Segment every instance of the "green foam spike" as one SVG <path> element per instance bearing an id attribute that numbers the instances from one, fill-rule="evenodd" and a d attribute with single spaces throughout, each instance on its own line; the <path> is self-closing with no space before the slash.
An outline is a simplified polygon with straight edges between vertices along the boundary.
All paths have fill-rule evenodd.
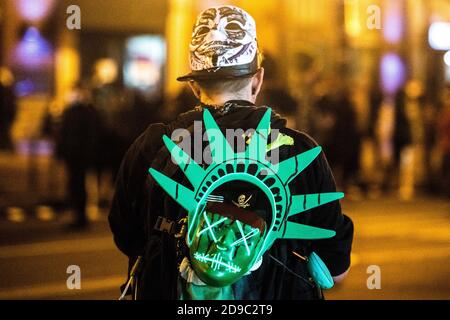
<path id="1" fill-rule="evenodd" d="M 152 176 L 163 189 L 181 206 L 189 212 L 192 212 L 197 207 L 197 203 L 195 200 L 195 196 L 193 192 L 187 188 L 168 177 L 156 170 L 150 167 L 149 172 Z"/>
<path id="2" fill-rule="evenodd" d="M 344 193 L 340 192 L 333 192 L 329 193 L 308 194 L 304 195 L 294 195 L 292 198 L 292 203 L 289 211 L 288 216 L 289 217 L 308 210 L 322 205 L 333 201 L 338 200 L 344 197 Z"/>
<path id="3" fill-rule="evenodd" d="M 288 221 L 286 223 L 286 227 L 284 232 L 280 238 L 287 239 L 304 239 L 309 240 L 320 239 L 324 239 L 334 237 L 336 233 L 335 231 L 314 227 L 308 225 L 300 224 Z"/>
<path id="4" fill-rule="evenodd" d="M 220 129 L 208 109 L 204 109 L 204 121 L 205 127 L 210 145 L 211 156 L 214 163 L 220 163 L 226 160 L 234 157 L 234 152 Z"/>
<path id="5" fill-rule="evenodd" d="M 183 150 L 168 137 L 169 136 L 164 135 L 163 138 L 165 144 L 172 156 L 172 157 L 183 171 L 193 186 L 194 188 L 198 188 L 202 181 L 205 176 L 205 171 Z"/>
<path id="6" fill-rule="evenodd" d="M 286 185 L 291 181 L 311 163 L 320 153 L 322 149 L 320 146 L 314 148 L 300 154 L 296 156 L 283 161 L 276 166 L 278 166 L 277 171 L 280 178 Z"/>
<path id="7" fill-rule="evenodd" d="M 267 143 L 270 130 L 270 120 L 272 111 L 270 107 L 265 113 L 262 118 L 258 126 L 252 136 L 251 141 L 246 151 L 246 158 L 256 159 L 260 161 L 265 161 L 266 157 L 267 147 Z"/>

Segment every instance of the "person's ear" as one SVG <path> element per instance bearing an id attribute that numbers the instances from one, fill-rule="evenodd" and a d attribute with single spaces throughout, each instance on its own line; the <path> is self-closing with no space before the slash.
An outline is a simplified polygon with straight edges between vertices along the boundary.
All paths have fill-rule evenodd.
<path id="1" fill-rule="evenodd" d="M 189 81 L 188 84 L 196 98 L 200 101 L 201 97 L 201 92 L 200 88 L 196 82 L 194 81 Z"/>
<path id="2" fill-rule="evenodd" d="M 264 68 L 261 67 L 257 72 L 252 78 L 252 98 L 255 100 L 261 89 L 263 83 L 264 75 Z"/>

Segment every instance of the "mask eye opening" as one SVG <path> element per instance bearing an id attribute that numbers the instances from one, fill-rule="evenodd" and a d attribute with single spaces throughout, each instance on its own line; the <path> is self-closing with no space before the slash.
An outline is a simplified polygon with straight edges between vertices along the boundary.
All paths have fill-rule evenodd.
<path id="1" fill-rule="evenodd" d="M 196 31 L 194 37 L 194 38 L 203 36 L 207 34 L 209 31 L 210 33 L 210 28 L 206 26 L 200 26 Z"/>
<path id="2" fill-rule="evenodd" d="M 225 27 L 225 28 L 227 31 L 238 32 L 243 31 L 243 29 L 241 25 L 236 22 L 229 22 Z"/>

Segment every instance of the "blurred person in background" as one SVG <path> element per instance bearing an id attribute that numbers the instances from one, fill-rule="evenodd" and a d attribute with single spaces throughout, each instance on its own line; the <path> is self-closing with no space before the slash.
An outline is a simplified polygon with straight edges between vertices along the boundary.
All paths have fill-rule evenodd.
<path id="1" fill-rule="evenodd" d="M 358 129 L 357 114 L 348 89 L 346 84 L 342 82 L 343 80 L 337 78 L 337 75 L 333 75 L 322 83 L 323 88 L 319 91 L 322 95 L 317 98 L 311 120 L 312 126 L 312 133 L 323 147 L 327 155 L 327 158 L 336 175 L 338 183 L 346 193 L 351 186 L 359 185 L 359 163 L 361 143 L 361 134 Z"/>
<path id="2" fill-rule="evenodd" d="M 424 183 L 425 191 L 432 194 L 439 190 L 439 185 L 440 175 L 435 161 L 437 152 L 439 151 L 438 140 L 439 130 L 437 125 L 440 120 L 439 118 L 438 105 L 429 97 L 423 97 L 423 108 L 422 112 L 424 131 L 424 159 L 425 179 Z"/>
<path id="3" fill-rule="evenodd" d="M 368 170 L 368 178 L 367 182 L 368 186 L 368 196 L 371 197 L 376 198 L 380 195 L 381 183 L 380 162 L 379 160 L 380 156 L 380 143 L 378 133 L 378 128 L 379 124 L 378 120 L 379 116 L 379 112 L 383 103 L 384 96 L 379 81 L 374 80 L 370 82 L 368 94 L 367 92 L 369 109 L 368 114 L 369 118 L 366 132 L 366 136 L 368 141 L 368 146 L 367 150 L 370 164 Z"/>
<path id="4" fill-rule="evenodd" d="M 442 187 L 441 185 L 443 195 L 450 198 L 450 86 L 448 86 L 446 90 L 445 100 L 444 103 L 444 107 L 440 115 L 438 123 L 438 143 L 441 150 L 442 156 L 441 175 Z"/>
<path id="5" fill-rule="evenodd" d="M 406 86 L 398 90 L 395 96 L 394 105 L 394 124 L 392 136 L 393 157 L 391 165 L 385 173 L 383 184 L 383 189 L 387 191 L 400 187 L 399 175 L 401 162 L 402 151 L 413 143 L 413 140 L 410 121 L 407 114 L 407 103 L 408 95 L 407 95 Z"/>
<path id="6" fill-rule="evenodd" d="M 369 134 L 374 137 L 375 145 L 375 158 L 377 177 L 373 192 L 377 197 L 379 192 L 389 193 L 399 188 L 399 173 L 401 156 L 403 149 L 412 144 L 411 125 L 406 112 L 406 102 L 407 98 L 405 86 L 398 90 L 392 98 L 383 96 L 382 90 L 376 87 L 370 95 L 370 106 L 371 104 Z"/>
<path id="7" fill-rule="evenodd" d="M 297 102 L 284 85 L 281 80 L 278 66 L 276 62 L 270 54 L 266 53 L 264 55 L 263 66 L 266 74 L 264 84 L 261 92 L 258 98 L 258 101 L 263 101 L 266 105 L 283 114 L 286 118 L 288 122 L 288 126 L 294 128 L 298 129 L 296 117 L 299 112 Z"/>
<path id="8" fill-rule="evenodd" d="M 115 177 L 126 151 L 140 134 L 145 131 L 149 123 L 156 123 L 165 121 L 163 112 L 164 102 L 162 95 L 154 93 L 150 96 L 139 90 L 132 90 L 124 93 L 124 102 L 121 107 L 114 116 L 112 123 L 112 130 L 115 136 L 116 152 L 111 160 L 112 164 L 113 176 Z"/>
<path id="9" fill-rule="evenodd" d="M 82 229 L 88 227 L 88 221 L 86 213 L 87 198 L 86 183 L 86 176 L 89 170 L 97 166 L 99 155 L 102 151 L 101 145 L 104 126 L 100 113 L 93 106 L 89 89 L 85 86 L 78 84 L 72 91 L 69 104 L 63 112 L 57 144 L 57 155 L 62 158 L 66 165 L 68 177 L 68 186 L 69 202 L 72 208 L 75 212 L 76 219 L 69 227 L 75 229 Z"/>
<path id="10" fill-rule="evenodd" d="M 432 194 L 438 190 L 437 175 L 437 167 L 435 162 L 437 147 L 437 128 L 439 104 L 431 94 L 426 94 L 423 82 L 416 79 L 412 79 L 407 82 L 406 88 L 407 100 L 408 101 L 406 113 L 407 119 L 410 123 L 411 140 L 411 144 L 414 148 L 410 148 L 414 151 L 415 161 L 421 168 L 422 174 L 418 177 L 417 181 L 411 180 L 412 187 L 421 187 L 423 191 Z M 415 170 L 411 170 L 413 176 Z"/>
<path id="11" fill-rule="evenodd" d="M 9 70 L 3 67 L 0 67 L 0 150 L 7 150 L 9 151 L 13 149 L 11 137 L 11 128 L 16 116 L 17 109 L 16 102 L 16 97 L 14 92 L 13 85 L 14 81 L 13 76 Z"/>
<path id="12" fill-rule="evenodd" d="M 100 115 L 104 125 L 104 131 L 102 135 L 102 148 L 98 162 L 98 168 L 99 181 L 104 174 L 111 172 L 114 177 L 118 165 L 117 163 L 122 154 L 124 140 L 120 135 L 120 130 L 122 130 L 121 119 L 123 109 L 127 108 L 131 100 L 132 95 L 128 93 L 119 80 L 119 68 L 117 63 L 114 59 L 108 58 L 101 58 L 95 62 L 91 79 L 92 87 L 91 93 L 93 106 Z"/>
<path id="13" fill-rule="evenodd" d="M 354 80 L 350 90 L 352 99 L 354 105 L 357 122 L 357 130 L 361 140 L 359 154 L 359 171 L 358 175 L 359 179 L 359 186 L 363 196 L 368 196 L 370 184 L 373 177 L 372 173 L 374 169 L 374 148 L 373 131 L 373 120 L 371 117 L 371 109 L 372 101 L 371 97 L 377 92 L 373 88 L 373 80 L 366 76 Z"/>

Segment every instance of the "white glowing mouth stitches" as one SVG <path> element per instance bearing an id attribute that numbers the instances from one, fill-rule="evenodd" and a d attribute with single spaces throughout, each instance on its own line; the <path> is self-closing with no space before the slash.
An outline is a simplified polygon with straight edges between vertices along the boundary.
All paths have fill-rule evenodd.
<path id="1" fill-rule="evenodd" d="M 225 262 L 222 260 L 222 256 L 220 254 L 216 254 L 211 256 L 210 254 L 201 254 L 197 252 L 194 254 L 194 258 L 200 262 L 209 264 L 210 266 L 213 270 L 220 271 L 222 268 L 229 272 L 234 273 L 239 273 L 241 270 L 241 268 L 230 261 Z"/>

